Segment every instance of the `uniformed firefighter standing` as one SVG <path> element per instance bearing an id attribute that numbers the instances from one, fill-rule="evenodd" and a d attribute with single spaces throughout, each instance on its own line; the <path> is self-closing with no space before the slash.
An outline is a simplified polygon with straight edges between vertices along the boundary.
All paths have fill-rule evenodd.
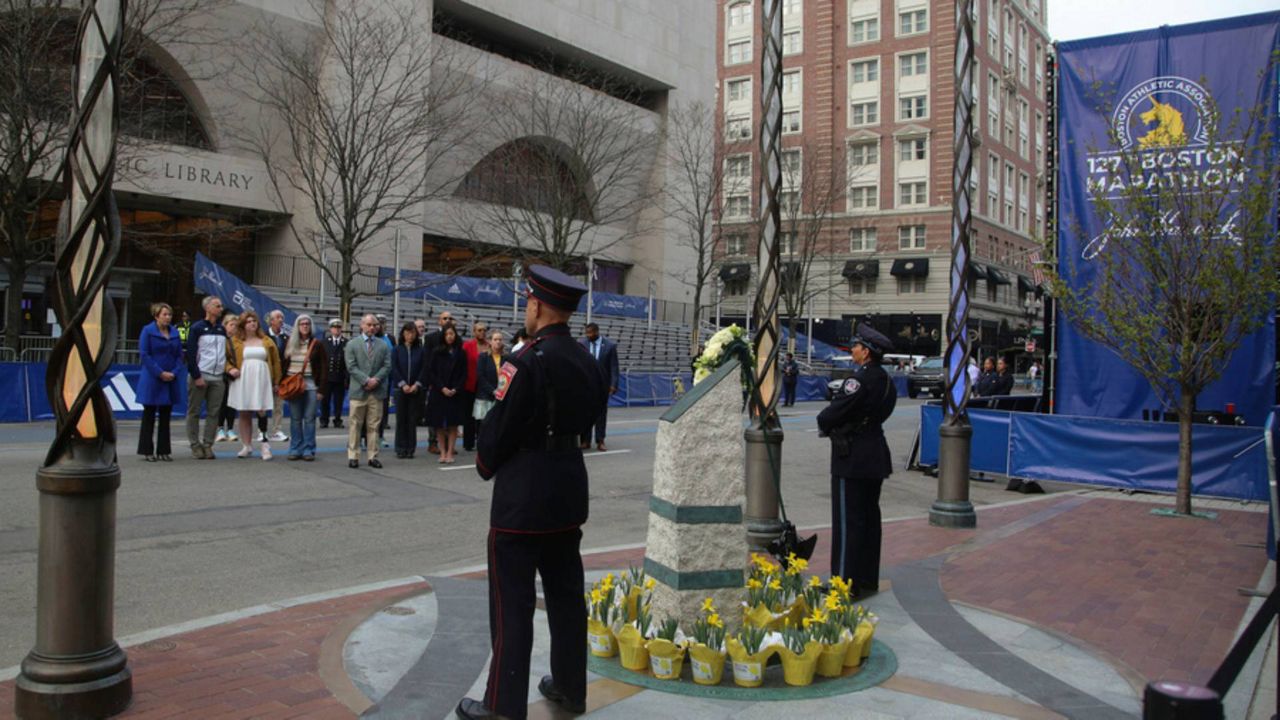
<path id="1" fill-rule="evenodd" d="M 883 356 L 892 346 L 888 338 L 866 325 L 861 325 L 853 341 L 852 356 L 859 366 L 830 404 L 817 417 L 819 430 L 832 441 L 831 467 L 832 529 L 831 574 L 851 582 L 859 598 L 874 594 L 878 589 L 881 543 L 881 518 L 879 499 L 882 483 L 892 472 L 891 456 L 881 424 L 891 415 L 896 404 L 896 390 L 892 380 L 880 364 Z"/>
<path id="2" fill-rule="evenodd" d="M 586 699 L 586 613 L 583 566 L 580 554 L 581 529 L 588 516 L 588 477 L 578 439 L 598 419 L 607 401 L 607 384 L 594 358 L 572 337 L 568 322 L 586 288 L 571 277 L 550 268 L 535 265 L 529 269 L 525 327 L 531 338 L 500 367 L 494 407 L 486 418 L 478 440 L 476 465 L 481 478 L 494 479 L 488 546 L 489 603 L 492 657 L 484 701 L 464 698 L 456 709 L 462 718 L 526 718 L 535 603 L 535 572 L 541 577 L 551 638 L 551 675 L 543 677 L 538 688 L 543 695 L 570 712 L 583 713 Z"/>

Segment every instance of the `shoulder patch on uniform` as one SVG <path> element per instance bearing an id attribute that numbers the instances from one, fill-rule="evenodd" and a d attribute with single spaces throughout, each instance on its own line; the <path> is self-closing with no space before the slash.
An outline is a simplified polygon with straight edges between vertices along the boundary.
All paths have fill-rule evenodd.
<path id="1" fill-rule="evenodd" d="M 842 388 L 842 393 L 845 395 L 851 395 L 855 393 L 860 389 L 861 385 L 857 379 L 851 378 L 845 380 L 844 384 Z"/>
<path id="2" fill-rule="evenodd" d="M 499 376 L 497 380 L 497 388 L 494 394 L 495 400 L 502 400 L 505 395 L 511 381 L 517 374 L 518 368 L 510 362 L 504 362 L 499 370 Z"/>

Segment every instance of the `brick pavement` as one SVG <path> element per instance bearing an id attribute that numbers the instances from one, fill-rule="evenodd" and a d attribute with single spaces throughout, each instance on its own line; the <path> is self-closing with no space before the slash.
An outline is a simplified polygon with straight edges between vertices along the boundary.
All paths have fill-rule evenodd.
<path id="1" fill-rule="evenodd" d="M 1239 545 L 1259 542 L 1265 535 L 1265 513 L 1221 511 L 1217 522 L 1150 516 L 1151 503 L 1055 496 L 1040 501 L 979 510 L 979 528 L 961 531 L 931 528 L 923 518 L 892 522 L 885 526 L 883 568 L 946 552 L 950 555 L 941 577 L 949 598 L 1009 614 L 1077 639 L 1125 662 L 1144 676 L 1204 680 L 1222 658 L 1248 602 L 1234 588 L 1254 585 L 1266 562 L 1265 551 Z M 162 641 L 127 648 L 134 675 L 134 702 L 125 718 L 351 718 L 355 716 L 327 687 L 319 669 L 320 647 L 335 630 L 425 584 L 403 586 L 301 605 L 171 637 L 172 650 Z M 588 569 L 620 569 L 643 560 L 641 547 L 595 554 L 585 558 Z M 1005 537 L 990 537 L 994 532 L 1065 502 L 1079 505 Z M 12 717 L 13 681 L 0 683 L 0 717 Z M 818 572 L 829 566 L 828 532 L 823 531 L 812 566 Z"/>

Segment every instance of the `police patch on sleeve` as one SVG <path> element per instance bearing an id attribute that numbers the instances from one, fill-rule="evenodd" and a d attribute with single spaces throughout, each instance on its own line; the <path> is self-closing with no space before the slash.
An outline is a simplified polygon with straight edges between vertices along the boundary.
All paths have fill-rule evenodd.
<path id="1" fill-rule="evenodd" d="M 497 382 L 497 388 L 494 394 L 495 400 L 499 401 L 503 399 L 511 381 L 517 373 L 518 368 L 509 362 L 504 362 L 499 370 Z"/>
<path id="2" fill-rule="evenodd" d="M 856 393 L 860 388 L 860 382 L 856 379 L 851 378 L 846 379 L 842 387 L 842 394 L 847 396 Z"/>

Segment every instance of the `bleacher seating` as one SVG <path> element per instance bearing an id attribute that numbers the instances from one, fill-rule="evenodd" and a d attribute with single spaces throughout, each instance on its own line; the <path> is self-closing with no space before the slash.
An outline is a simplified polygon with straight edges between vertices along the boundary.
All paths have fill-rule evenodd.
<path id="1" fill-rule="evenodd" d="M 596 315 L 591 319 L 599 325 L 601 334 L 618 343 L 620 367 L 623 371 L 673 373 L 689 370 L 691 330 L 690 324 L 654 321 L 650 330 L 648 320 Z M 433 319 L 439 311 L 449 310 L 460 327 L 468 328 L 477 320 L 483 320 L 490 328 L 506 331 L 509 337 L 523 323 L 523 313 L 513 320 L 511 307 L 467 305 L 402 297 L 400 311 L 401 320 L 424 318 L 434 327 Z M 258 289 L 295 312 L 311 314 L 323 328 L 330 318 L 339 316 L 336 297 L 326 297 L 323 304 L 315 291 L 258 285 Z M 352 321 L 368 312 L 392 317 L 393 301 L 390 296 L 363 296 L 352 300 Z M 574 318 L 574 332 L 579 335 L 586 320 L 580 315 Z M 704 325 L 703 338 L 710 329 Z"/>

